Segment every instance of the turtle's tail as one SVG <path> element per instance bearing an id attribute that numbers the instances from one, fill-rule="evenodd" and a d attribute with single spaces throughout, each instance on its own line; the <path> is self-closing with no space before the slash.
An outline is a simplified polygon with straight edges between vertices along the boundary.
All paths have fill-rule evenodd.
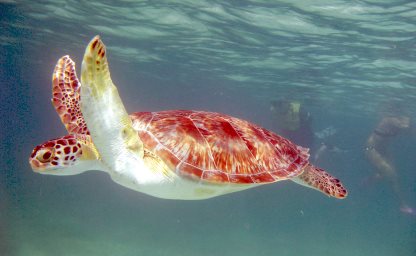
<path id="1" fill-rule="evenodd" d="M 300 175 L 292 179 L 295 182 L 301 185 L 315 189 L 329 196 L 334 197 L 339 199 L 343 199 L 347 197 L 348 193 L 346 189 L 343 185 L 340 180 L 334 177 L 322 169 L 313 166 L 309 164 L 305 167 L 304 172 Z"/>

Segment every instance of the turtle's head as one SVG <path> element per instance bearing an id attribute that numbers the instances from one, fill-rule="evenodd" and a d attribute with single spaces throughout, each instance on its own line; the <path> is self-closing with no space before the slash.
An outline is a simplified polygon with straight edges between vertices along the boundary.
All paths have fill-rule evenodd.
<path id="1" fill-rule="evenodd" d="M 30 155 L 29 162 L 34 172 L 43 174 L 60 175 L 72 175 L 81 173 L 85 171 L 94 169 L 98 159 L 98 153 L 93 143 L 88 135 L 72 135 L 74 134 L 48 141 L 35 147 Z"/>

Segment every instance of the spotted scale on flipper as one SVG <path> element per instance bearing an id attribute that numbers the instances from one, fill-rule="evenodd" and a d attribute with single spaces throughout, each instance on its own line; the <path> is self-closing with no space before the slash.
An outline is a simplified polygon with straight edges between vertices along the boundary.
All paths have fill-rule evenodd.
<path id="1" fill-rule="evenodd" d="M 292 180 L 297 183 L 317 190 L 327 195 L 340 199 L 346 198 L 348 193 L 346 189 L 342 184 L 339 179 L 335 178 L 324 170 L 320 168 L 315 167 L 309 164 L 305 169 L 303 173 Z"/>
<path id="2" fill-rule="evenodd" d="M 81 112 L 80 103 L 80 93 L 81 85 L 76 75 L 75 64 L 68 55 L 67 55 L 60 58 L 57 63 L 53 73 L 52 84 L 52 103 L 66 128 L 69 134 L 89 134 L 84 118 Z"/>

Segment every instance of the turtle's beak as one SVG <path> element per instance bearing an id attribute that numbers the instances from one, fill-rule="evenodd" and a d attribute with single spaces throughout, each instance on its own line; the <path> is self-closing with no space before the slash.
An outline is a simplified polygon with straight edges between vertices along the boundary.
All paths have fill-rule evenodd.
<path id="1" fill-rule="evenodd" d="M 33 158 L 31 158 L 30 157 L 29 162 L 33 171 L 35 172 L 39 172 L 40 166 L 41 168 L 39 161 Z"/>

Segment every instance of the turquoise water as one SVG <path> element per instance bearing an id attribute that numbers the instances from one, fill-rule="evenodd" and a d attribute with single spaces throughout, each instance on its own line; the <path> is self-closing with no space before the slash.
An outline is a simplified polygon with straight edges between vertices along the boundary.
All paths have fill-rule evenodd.
<path id="1" fill-rule="evenodd" d="M 414 130 L 416 117 L 416 2 L 408 1 L 327 1 L 219 1 L 59 1 L 18 1 L 3 1 L 0 5 L 0 103 L 1 123 L 0 130 L 0 255 L 283 255 L 351 255 L 404 256 L 416 254 L 416 216 L 400 212 L 400 203 L 386 179 L 372 179 L 376 172 L 363 155 L 365 143 L 382 116 L 385 106 L 393 103 L 400 106 L 400 113 L 411 118 L 413 129 L 394 138 L 388 148 L 396 166 L 401 194 L 410 207 L 416 207 L 416 134 Z M 202 201 L 172 201 L 153 198 L 127 189 L 114 183 L 105 173 L 92 172 L 66 177 L 38 175 L 32 172 L 27 160 L 34 145 L 67 133 L 50 103 L 51 75 L 57 60 L 67 53 L 77 62 L 78 73 L 86 44 L 96 34 L 100 35 L 107 46 L 112 75 L 129 112 L 171 109 L 195 109 L 221 112 L 249 120 L 279 133 L 270 105 L 271 100 L 294 99 L 302 102 L 312 117 L 312 127 L 315 133 L 332 126 L 337 132 L 324 139 L 316 138 L 311 148 L 312 156 L 323 141 L 342 149 L 338 152 L 327 151 L 315 163 L 340 178 L 349 189 L 349 197 L 344 200 L 330 199 L 317 192 L 287 181 Z"/>

